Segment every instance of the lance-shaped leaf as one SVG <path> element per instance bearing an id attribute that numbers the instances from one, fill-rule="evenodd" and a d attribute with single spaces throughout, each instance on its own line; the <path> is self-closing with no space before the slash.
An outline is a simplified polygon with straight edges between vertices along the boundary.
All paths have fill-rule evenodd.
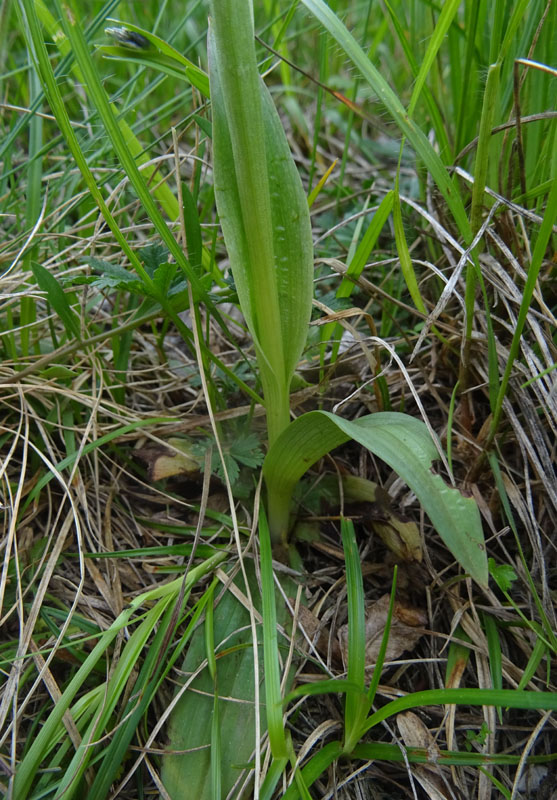
<path id="1" fill-rule="evenodd" d="M 213 121 L 213 161 L 217 207 L 242 310 L 255 343 L 265 398 L 270 442 L 274 440 L 289 421 L 288 397 L 290 382 L 306 340 L 311 308 L 313 266 L 311 229 L 307 200 L 278 115 L 270 96 L 258 73 L 255 53 L 251 0 L 220 0 L 211 4 L 213 16 L 209 34 L 209 68 Z"/>
<path id="2" fill-rule="evenodd" d="M 438 458 L 437 448 L 424 422 L 396 412 L 381 412 L 351 422 L 326 411 L 313 411 L 300 417 L 290 424 L 269 450 L 263 468 L 268 494 L 269 519 L 274 540 L 286 539 L 291 495 L 296 483 L 312 464 L 332 449 L 353 438 L 389 465 L 408 485 L 416 495 L 437 531 L 457 561 L 478 583 L 485 586 L 488 581 L 487 560 L 479 511 L 473 498 L 463 496 L 459 490 L 448 486 L 441 477 L 432 471 L 432 462 Z"/>

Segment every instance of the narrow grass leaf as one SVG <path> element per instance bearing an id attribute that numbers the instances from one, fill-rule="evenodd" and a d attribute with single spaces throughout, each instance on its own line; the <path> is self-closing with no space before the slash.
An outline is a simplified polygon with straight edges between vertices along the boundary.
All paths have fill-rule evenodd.
<path id="1" fill-rule="evenodd" d="M 546 643 L 542 639 L 540 636 L 536 640 L 533 648 L 521 678 L 517 687 L 518 690 L 522 690 L 535 675 L 543 658 L 547 656 L 548 650 Z"/>
<path id="2" fill-rule="evenodd" d="M 337 741 L 333 741 L 326 744 L 319 752 L 315 754 L 301 771 L 301 776 L 306 786 L 309 787 L 328 769 L 328 767 L 342 755 L 342 744 Z M 282 796 L 282 800 L 298 800 L 299 796 L 299 787 L 294 781 Z"/>
<path id="3" fill-rule="evenodd" d="M 142 49 L 134 50 L 127 48 L 118 48 L 100 47 L 101 53 L 116 49 L 123 56 L 122 60 L 129 60 L 134 57 L 146 66 L 155 66 L 177 64 L 176 71 L 180 71 L 205 97 L 209 98 L 209 78 L 205 72 L 164 40 L 155 34 L 128 21 L 124 22 L 109 17 L 108 22 L 114 23 L 124 31 L 129 30 L 138 34 L 143 37 L 151 48 L 158 50 L 163 57 L 163 59 L 148 50 L 144 53 Z"/>
<path id="4" fill-rule="evenodd" d="M 362 735 L 384 720 L 402 711 L 414 708 L 422 708 L 428 705 L 455 705 L 496 706 L 533 710 L 557 710 L 557 694 L 549 692 L 531 692 L 512 690 L 478 689 L 442 689 L 438 690 L 427 690 L 410 694 L 389 703 L 369 717 Z"/>
<path id="5" fill-rule="evenodd" d="M 382 671 L 386 653 L 394 609 L 396 591 L 397 575 L 397 567 L 395 564 L 393 575 L 392 585 L 389 605 L 385 627 L 383 634 L 380 648 L 370 684 L 367 694 L 369 706 L 373 704 L 379 683 Z"/>
<path id="6" fill-rule="evenodd" d="M 75 674 L 53 708 L 21 762 L 15 777 L 14 790 L 16 797 L 27 797 L 40 764 L 53 745 L 54 732 L 59 728 L 63 716 L 95 666 L 110 646 L 119 631 L 132 623 L 134 612 L 143 605 L 162 599 L 166 601 L 174 599 L 179 593 L 183 578 L 174 581 L 144 593 L 134 599 L 128 608 L 122 612 L 111 626 L 101 634 L 99 640 L 85 661 Z M 191 588 L 201 577 L 214 569 L 225 558 L 225 554 L 218 554 L 190 571 L 187 578 L 186 590 Z M 164 605 L 159 607 L 161 614 L 164 609 Z"/>
<path id="7" fill-rule="evenodd" d="M 63 323 L 69 337 L 81 340 L 81 333 L 78 318 L 69 303 L 65 292 L 51 272 L 41 265 L 37 263 L 32 263 L 31 268 L 39 286 L 46 293 L 48 302 L 56 312 Z"/>
<path id="8" fill-rule="evenodd" d="M 521 539 L 512 511 L 509 497 L 507 493 L 500 466 L 495 452 L 490 452 L 489 460 L 501 504 L 507 521 L 513 532 L 520 560 L 522 564 L 524 578 L 528 585 L 531 597 L 536 607 L 543 626 L 543 631 L 546 638 L 546 645 L 557 655 L 557 637 L 540 597 L 525 557 Z M 519 608 L 514 604 L 515 610 L 532 630 L 537 633 L 536 629 Z M 500 584 L 499 588 L 503 591 L 509 602 L 514 603 L 508 593 L 510 586 L 505 590 Z"/>
<path id="9" fill-rule="evenodd" d="M 325 184 L 328 178 L 335 167 L 339 159 L 335 159 L 320 179 L 316 185 L 311 191 L 308 197 L 308 207 L 311 208 L 313 204 L 319 195 Z"/>
<path id="10" fill-rule="evenodd" d="M 60 0 L 55 0 L 55 4 L 60 15 L 63 30 L 70 43 L 83 77 L 85 88 L 102 121 L 103 127 L 110 139 L 113 147 L 143 207 L 148 214 L 157 232 L 190 282 L 196 298 L 205 300 L 211 308 L 213 306 L 200 282 L 190 266 L 151 195 L 125 140 L 92 59 L 90 51 L 78 20 L 80 16 L 76 8 L 70 16 L 63 11 Z M 153 282 L 148 278 L 149 285 Z"/>
<path id="11" fill-rule="evenodd" d="M 357 280 L 363 271 L 372 251 L 376 244 L 380 234 L 393 208 L 394 193 L 390 190 L 382 200 L 364 234 L 348 263 L 346 273 L 336 291 L 336 298 L 346 298 L 350 297 L 355 288 Z M 337 322 L 324 324 L 321 333 L 321 342 L 328 342 L 334 330 L 340 328 Z M 335 360 L 340 343 L 340 338 L 334 343 L 331 361 Z"/>
<path id="12" fill-rule="evenodd" d="M 425 135 L 409 117 L 404 107 L 397 96 L 377 69 L 370 61 L 362 49 L 333 11 L 321 0 L 302 0 L 303 3 L 331 34 L 378 96 L 379 100 L 384 104 L 392 118 L 421 159 L 437 184 L 452 213 L 465 242 L 469 243 L 472 237 L 470 227 L 463 203 L 444 165 Z"/>
<path id="13" fill-rule="evenodd" d="M 425 748 L 402 747 L 384 742 L 364 742 L 357 745 L 352 754 L 354 759 L 371 760 L 382 760 L 403 763 L 407 761 L 418 764 L 431 764 L 431 751 Z M 479 766 L 486 764 L 504 764 L 517 765 L 520 761 L 520 755 L 500 754 L 487 754 L 440 750 L 435 752 L 435 764 L 444 765 Z M 547 755 L 548 760 L 554 759 L 554 755 Z"/>
<path id="14" fill-rule="evenodd" d="M 502 668 L 502 656 L 501 645 L 498 628 L 495 619 L 488 613 L 482 613 L 488 648 L 490 674 L 491 674 L 493 689 L 502 689 L 503 685 Z M 498 712 L 500 724 L 503 723 L 501 710 L 499 707 Z"/>
<path id="15" fill-rule="evenodd" d="M 347 267 L 346 274 L 343 278 L 336 294 L 337 297 L 349 297 L 354 289 L 354 281 L 358 279 L 369 259 L 370 255 L 393 208 L 394 198 L 394 192 L 388 191 L 374 214 L 368 227 Z"/>
<path id="16" fill-rule="evenodd" d="M 471 218 L 470 223 L 473 234 L 477 233 L 481 225 L 485 191 L 489 160 L 489 149 L 495 113 L 499 100 L 499 88 L 501 65 L 499 62 L 489 67 L 484 94 L 477 146 L 474 174 L 474 182 L 472 194 Z"/>
<path id="17" fill-rule="evenodd" d="M 445 123 L 436 101 L 428 87 L 424 83 L 421 89 L 423 92 L 437 140 L 441 157 L 446 161 L 450 159 L 452 151 L 445 127 Z M 398 15 L 389 0 L 385 0 L 385 4 L 394 30 L 397 34 L 398 40 L 404 52 L 415 78 L 424 69 L 422 63 L 422 68 L 419 69 L 405 30 Z"/>
<path id="18" fill-rule="evenodd" d="M 426 53 L 415 81 L 414 87 L 408 109 L 409 116 L 413 115 L 417 102 L 425 84 L 425 82 L 436 58 L 439 50 L 446 36 L 448 30 L 460 5 L 460 0 L 447 0 L 441 7 L 441 12 L 429 41 Z"/>
<path id="19" fill-rule="evenodd" d="M 83 77 L 79 66 L 75 63 L 72 49 L 68 39 L 60 27 L 60 23 L 41 0 L 35 4 L 38 17 L 56 45 L 61 54 L 66 58 L 71 59 L 71 70 L 79 84 L 83 84 Z M 147 180 L 151 179 L 156 173 L 156 166 L 148 165 L 149 157 L 144 151 L 143 147 L 124 118 L 118 113 L 117 123 L 120 129 L 131 154 L 136 160 L 138 164 L 145 165 L 142 171 Z M 178 205 L 175 197 L 166 182 L 161 183 L 157 182 L 152 188 L 153 193 L 170 219 L 175 220 L 178 216 Z M 92 31 L 90 27 L 84 31 L 85 40 L 89 42 Z M 111 13 L 111 6 L 105 8 L 105 13 Z"/>
<path id="20" fill-rule="evenodd" d="M 288 758 L 282 758 L 280 759 L 273 759 L 260 788 L 259 800 L 270 800 L 274 795 L 275 789 L 278 782 L 283 774 L 288 762 Z"/>
<path id="21" fill-rule="evenodd" d="M 348 635 L 347 682 L 358 686 L 358 690 L 350 690 L 346 693 L 344 718 L 345 732 L 344 750 L 349 753 L 353 746 L 352 739 L 368 709 L 367 699 L 365 693 L 366 644 L 366 631 L 363 582 L 360 559 L 353 522 L 342 517 L 341 524 L 341 532 L 346 570 L 346 584 L 348 608 Z"/>
<path id="22" fill-rule="evenodd" d="M 399 176 L 397 171 L 395 186 L 395 193 L 393 207 L 393 217 L 396 246 L 401 268 L 407 288 L 414 303 L 417 309 L 424 314 L 427 314 L 426 309 L 420 293 L 409 250 L 407 243 L 402 220 L 401 205 L 399 191 Z"/>
<path id="23" fill-rule="evenodd" d="M 264 662 L 267 727 L 272 754 L 274 759 L 282 759 L 287 757 L 287 750 L 283 717 L 279 662 L 277 622 L 275 602 L 274 576 L 272 562 L 272 553 L 270 535 L 265 510 L 261 504 L 259 518 L 259 533 L 261 569 Z"/>
<path id="24" fill-rule="evenodd" d="M 44 91 L 50 106 L 89 191 L 97 204 L 116 240 L 151 294 L 157 297 L 157 291 L 153 282 L 120 230 L 119 226 L 109 210 L 97 182 L 88 165 L 72 126 L 52 68 L 40 28 L 34 5 L 30 0 L 20 0 L 22 19 L 28 45 L 42 82 Z M 186 340 L 191 340 L 191 333 L 187 327 L 173 311 L 164 297 L 159 297 L 160 303 L 174 321 Z M 85 63 L 89 58 L 87 47 L 83 39 L 83 32 L 78 28 L 80 35 L 77 40 L 81 51 L 86 54 Z M 126 157 L 133 165 L 133 170 L 138 171 L 134 160 L 124 142 L 122 148 Z M 122 137 L 110 109 L 107 117 L 118 131 L 117 137 L 121 141 Z M 98 92 L 104 103 L 108 102 L 101 86 Z M 184 263 L 184 257 L 180 250 L 178 263 Z M 142 182 L 143 194 L 150 195 Z M 98 77 L 93 69 L 94 78 L 98 83 Z"/>
<path id="25" fill-rule="evenodd" d="M 80 744 L 64 773 L 58 789 L 61 795 L 70 800 L 74 797 L 78 789 L 80 779 L 87 768 L 94 753 L 93 743 L 101 737 L 135 667 L 139 657 L 143 650 L 157 623 L 174 598 L 170 595 L 160 599 L 156 605 L 148 612 L 145 618 L 131 635 L 118 660 L 115 670 L 106 687 L 106 693 L 100 699 L 100 703 L 94 718 L 83 736 Z"/>
<path id="26" fill-rule="evenodd" d="M 197 625 L 207 602 L 211 589 L 204 593 L 191 610 L 191 617 L 185 630 L 177 644 L 172 647 L 172 652 L 165 658 L 160 660 L 159 668 L 154 673 L 154 668 L 159 658 L 159 647 L 166 635 L 165 620 L 162 620 L 152 647 L 148 649 L 132 694 L 121 714 L 122 721 L 112 736 L 98 763 L 94 780 L 88 790 L 87 800 L 105 800 L 109 794 L 111 786 L 116 779 L 120 771 L 131 741 L 136 734 L 137 728 L 156 694 L 164 677 L 169 673 Z M 174 612 L 171 605 L 167 611 L 168 623 Z M 214 589 L 216 578 L 210 587 Z M 75 705 L 71 711 L 73 717 Z M 188 596 L 186 592 L 184 602 Z"/>
<path id="27" fill-rule="evenodd" d="M 520 350 L 522 335 L 531 304 L 532 298 L 557 216 L 557 159 L 554 158 L 552 164 L 552 182 L 542 223 L 535 244 L 521 300 L 517 321 L 515 326 L 504 373 L 500 383 L 499 390 L 494 404 L 492 421 L 487 445 L 493 441 L 499 426 L 503 405 L 511 375 Z"/>

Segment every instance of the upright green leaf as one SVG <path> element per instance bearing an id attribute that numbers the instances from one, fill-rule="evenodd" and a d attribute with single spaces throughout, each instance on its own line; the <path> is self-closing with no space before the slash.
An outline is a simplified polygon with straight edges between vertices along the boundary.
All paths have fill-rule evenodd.
<path id="1" fill-rule="evenodd" d="M 209 67 L 213 120 L 213 156 L 217 207 L 242 310 L 255 343 L 265 397 L 269 436 L 271 443 L 289 422 L 288 393 L 292 376 L 304 347 L 311 310 L 312 284 L 312 239 L 307 200 L 277 112 L 257 70 L 251 0 L 221 0 L 211 4 L 212 24 L 209 35 Z"/>
<path id="2" fill-rule="evenodd" d="M 44 267 L 37 263 L 32 263 L 31 268 L 39 286 L 42 290 L 46 292 L 48 302 L 56 312 L 62 321 L 69 336 L 74 337 L 79 340 L 81 337 L 78 317 L 72 309 L 62 288 L 54 276 Z"/>

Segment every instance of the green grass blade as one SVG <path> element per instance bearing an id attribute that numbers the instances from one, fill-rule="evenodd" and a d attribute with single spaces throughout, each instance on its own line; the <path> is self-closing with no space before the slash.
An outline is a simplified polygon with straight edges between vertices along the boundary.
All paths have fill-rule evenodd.
<path id="1" fill-rule="evenodd" d="M 494 618 L 486 613 L 482 613 L 488 648 L 490 674 L 491 674 L 493 689 L 502 689 L 503 685 L 502 666 L 502 657 L 501 644 L 497 624 Z M 502 716 L 501 709 L 498 709 L 499 720 L 502 725 Z"/>
<path id="2" fill-rule="evenodd" d="M 536 640 L 527 664 L 517 687 L 518 690 L 522 690 L 535 675 L 543 658 L 548 654 L 548 648 L 544 641 L 539 636 Z"/>
<path id="3" fill-rule="evenodd" d="M 413 116 L 415 108 L 425 84 L 425 82 L 437 56 L 439 50 L 453 21 L 455 15 L 460 5 L 460 0 L 448 0 L 441 5 L 441 12 L 429 41 L 426 53 L 415 81 L 414 87 L 408 109 L 409 116 Z"/>
<path id="4" fill-rule="evenodd" d="M 368 705 L 365 693 L 366 643 L 366 631 L 363 582 L 360 559 L 353 522 L 342 517 L 341 524 L 341 532 L 346 568 L 346 581 L 348 608 L 348 636 L 347 681 L 359 688 L 347 690 L 345 701 L 344 722 L 345 727 L 344 752 L 350 752 L 354 744 L 353 739 L 356 733 L 357 739 L 362 718 L 367 715 Z"/>
<path id="5" fill-rule="evenodd" d="M 362 273 L 373 249 L 386 222 L 393 208 L 394 193 L 390 190 L 382 200 L 347 266 L 347 270 L 336 292 L 336 298 L 346 298 L 350 297 L 355 287 L 355 283 Z M 337 329 L 337 323 L 328 323 L 323 326 L 321 334 L 321 342 L 329 341 L 333 331 Z M 336 342 L 333 349 L 332 360 L 336 358 L 340 342 Z"/>
<path id="6" fill-rule="evenodd" d="M 439 146 L 440 154 L 445 161 L 449 159 L 452 151 L 447 134 L 442 116 L 438 106 L 429 88 L 423 82 L 422 90 L 436 135 Z M 390 20 L 397 35 L 400 44 L 404 52 L 414 76 L 417 77 L 424 69 L 424 73 L 427 77 L 423 66 L 419 69 L 411 47 L 408 41 L 404 27 L 389 0 L 385 0 L 385 6 L 389 14 Z"/>
<path id="7" fill-rule="evenodd" d="M 481 226 L 484 203 L 484 197 L 489 161 L 489 149 L 496 108 L 499 101 L 499 89 L 501 64 L 497 63 L 490 66 L 487 77 L 482 108 L 474 173 L 474 184 L 472 194 L 471 219 L 470 223 L 472 231 L 475 235 Z"/>
<path id="8" fill-rule="evenodd" d="M 264 509 L 260 505 L 259 524 L 259 532 L 261 567 L 263 634 L 264 665 L 267 726 L 272 755 L 274 759 L 284 759 L 288 756 L 283 718 L 278 645 L 278 637 L 275 598 L 274 576 L 272 562 L 272 553 L 269 529 Z"/>
<path id="9" fill-rule="evenodd" d="M 409 117 L 406 110 L 395 93 L 373 64 L 369 60 L 354 38 L 330 8 L 321 0 L 302 0 L 303 3 L 331 34 L 378 96 L 401 131 L 420 157 L 437 184 L 447 203 L 464 240 L 468 244 L 472 239 L 470 226 L 463 203 L 441 160 L 425 135 Z"/>
<path id="10" fill-rule="evenodd" d="M 512 690 L 470 689 L 441 689 L 439 690 L 427 690 L 410 694 L 389 703 L 370 716 L 362 734 L 368 731 L 384 720 L 402 711 L 436 704 L 451 705 L 497 706 L 533 710 L 557 710 L 557 694 L 546 692 L 531 692 Z"/>
<path id="11" fill-rule="evenodd" d="M 381 760 L 399 762 L 403 762 L 407 760 L 411 763 L 431 763 L 431 752 L 424 748 L 412 748 L 408 747 L 401 749 L 398 745 L 394 745 L 383 742 L 368 742 L 357 745 L 353 753 L 354 758 L 374 760 Z M 509 764 L 518 765 L 521 756 L 503 753 L 499 754 L 484 754 L 473 752 L 448 751 L 443 750 L 436 752 L 436 764 L 443 765 L 479 766 L 483 764 Z M 547 760 L 554 760 L 555 756 L 551 754 L 547 756 Z M 535 763 L 539 763 L 536 759 Z"/>
<path id="12" fill-rule="evenodd" d="M 62 321 L 66 329 L 68 336 L 80 340 L 81 334 L 78 318 L 69 303 L 66 294 L 54 276 L 44 266 L 34 262 L 31 266 L 34 275 L 40 288 L 46 293 L 48 302 L 56 312 Z"/>
<path id="13" fill-rule="evenodd" d="M 94 104 L 101 119 L 103 126 L 122 165 L 143 207 L 152 221 L 158 234 L 190 282 L 196 298 L 208 301 L 207 294 L 185 257 L 183 252 L 166 223 L 160 211 L 152 197 L 121 130 L 93 62 L 86 39 L 79 23 L 79 11 L 75 9 L 70 17 L 62 8 L 59 0 L 54 0 L 61 19 L 63 30 L 69 41 L 77 63 L 83 76 L 86 91 Z M 140 273 L 144 282 L 146 276 Z M 152 280 L 147 276 L 150 285 Z"/>
<path id="14" fill-rule="evenodd" d="M 89 764 L 94 752 L 93 742 L 97 741 L 103 734 L 111 716 L 136 666 L 137 661 L 156 625 L 173 600 L 173 595 L 161 599 L 147 614 L 145 618 L 131 635 L 118 660 L 116 668 L 106 687 L 106 693 L 99 698 L 99 706 L 94 716 L 61 780 L 58 790 L 61 795 L 71 800 L 78 790 L 80 780 Z"/>
<path id="15" fill-rule="evenodd" d="M 336 740 L 325 745 L 316 755 L 311 758 L 309 762 L 301 771 L 301 776 L 307 788 L 323 774 L 332 763 L 342 755 L 342 744 Z M 282 800 L 298 800 L 300 795 L 298 785 L 294 782 L 282 796 Z"/>
<path id="16" fill-rule="evenodd" d="M 108 22 L 114 23 L 123 28 L 138 33 L 148 41 L 153 51 L 157 50 L 159 53 L 148 51 L 144 54 L 142 50 L 129 50 L 131 48 L 102 46 L 98 49 L 104 53 L 122 55 L 121 60 L 135 60 L 144 65 L 157 68 L 161 65 L 175 65 L 172 76 L 184 77 L 207 98 L 209 97 L 209 79 L 206 73 L 163 39 L 155 34 L 128 21 L 124 22 L 113 18 L 108 18 Z"/>
<path id="17" fill-rule="evenodd" d="M 45 755 L 50 750 L 55 732 L 60 724 L 63 716 L 100 658 L 104 655 L 119 631 L 131 623 L 134 612 L 144 604 L 161 599 L 165 600 L 172 599 L 178 595 L 183 578 L 173 581 L 136 597 L 129 608 L 122 612 L 111 626 L 101 635 L 97 644 L 69 683 L 41 728 L 39 733 L 22 759 L 15 777 L 14 790 L 16 797 L 27 797 L 37 771 Z M 186 589 L 191 588 L 203 575 L 212 570 L 225 558 L 224 554 L 219 554 L 191 570 L 187 578 Z"/>
<path id="18" fill-rule="evenodd" d="M 488 441 L 488 445 L 493 441 L 499 426 L 503 405 L 512 371 L 520 349 L 522 335 L 531 304 L 534 291 L 557 216 L 557 159 L 554 159 L 552 165 L 552 182 L 542 223 L 536 241 L 527 275 L 517 320 L 509 350 L 509 355 L 496 399 Z"/>
<path id="19" fill-rule="evenodd" d="M 369 708 L 374 702 L 382 671 L 387 648 L 391 624 L 393 615 L 396 592 L 397 572 L 397 567 L 395 564 L 389 606 L 387 615 L 387 619 L 380 647 L 369 688 L 367 693 Z"/>
<path id="20" fill-rule="evenodd" d="M 22 17 L 25 28 L 27 40 L 48 101 L 78 167 L 92 196 L 99 207 L 116 240 L 140 277 L 153 295 L 157 296 L 156 287 L 137 256 L 129 246 L 118 225 L 107 207 L 102 194 L 84 156 L 70 121 L 54 74 L 51 67 L 49 57 L 43 40 L 33 2 L 29 0 L 20 0 L 23 13 Z M 166 303 L 161 297 L 161 305 Z M 87 49 L 84 44 L 82 49 Z"/>
<path id="21" fill-rule="evenodd" d="M 61 29 L 59 23 L 42 1 L 38 1 L 36 5 L 37 14 L 42 24 L 46 29 L 63 56 L 73 59 L 73 51 L 67 38 Z M 149 159 L 142 146 L 128 124 L 117 112 L 113 107 L 118 118 L 117 122 L 130 153 L 139 165 L 147 164 Z M 153 193 L 170 219 L 175 220 L 178 216 L 178 205 L 175 197 L 166 182 L 153 186 Z M 156 173 L 156 166 L 148 165 L 141 171 L 148 182 Z M 83 78 L 79 66 L 74 62 L 70 68 L 79 83 L 83 83 Z M 87 29 L 84 33 L 85 40 L 90 41 Z"/>
<path id="22" fill-rule="evenodd" d="M 402 272 L 407 287 L 411 297 L 417 309 L 424 314 L 427 314 L 419 289 L 404 231 L 399 192 L 399 177 L 397 172 L 395 187 L 395 193 L 393 205 L 393 218 L 396 246 Z"/>
<path id="23" fill-rule="evenodd" d="M 284 758 L 280 759 L 273 759 L 260 788 L 259 800 L 270 800 L 274 796 L 275 788 L 283 773 L 288 763 L 288 758 Z"/>
<path id="24" fill-rule="evenodd" d="M 167 616 L 162 620 L 152 645 L 148 649 L 132 694 L 125 709 L 121 713 L 122 720 L 99 761 L 94 780 L 88 789 L 87 800 L 104 800 L 109 794 L 111 785 L 117 778 L 131 742 L 143 717 L 156 694 L 162 680 L 168 673 L 191 636 L 206 605 L 215 583 L 215 578 L 210 589 L 205 592 L 192 610 L 188 625 L 179 642 L 173 649 L 172 654 L 162 660 L 154 674 L 154 668 L 159 658 L 159 648 L 166 635 L 166 625 L 172 617 L 173 611 L 171 606 L 167 611 Z"/>

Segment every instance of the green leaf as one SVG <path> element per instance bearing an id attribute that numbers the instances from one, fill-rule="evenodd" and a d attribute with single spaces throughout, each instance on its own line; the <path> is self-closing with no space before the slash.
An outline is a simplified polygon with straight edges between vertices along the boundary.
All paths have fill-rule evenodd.
<path id="1" fill-rule="evenodd" d="M 498 566 L 493 558 L 489 558 L 488 562 L 489 568 L 489 572 L 497 584 L 500 590 L 504 592 L 509 592 L 512 587 L 512 585 L 517 579 L 517 574 L 511 566 L 504 564 Z"/>
<path id="2" fill-rule="evenodd" d="M 437 531 L 453 555 L 466 571 L 481 585 L 487 585 L 488 577 L 487 560 L 479 511 L 474 499 L 463 496 L 458 489 L 450 487 L 430 468 L 439 455 L 436 445 L 424 423 L 406 415 L 393 412 L 381 412 L 351 422 L 326 411 L 314 411 L 301 416 L 289 425 L 268 452 L 263 467 L 269 498 L 269 512 L 271 531 L 275 539 L 286 539 L 290 501 L 295 484 L 313 463 L 334 448 L 353 438 L 388 464 L 409 486 L 416 495 Z"/>
<path id="3" fill-rule="evenodd" d="M 313 14 L 330 33 L 377 95 L 395 123 L 422 160 L 443 195 L 459 229 L 466 243 L 470 242 L 472 238 L 471 230 L 463 203 L 442 161 L 425 134 L 412 120 L 398 97 L 358 43 L 328 5 L 322 0 L 301 0 L 307 9 Z"/>
<path id="4" fill-rule="evenodd" d="M 153 274 L 153 282 L 161 294 L 158 296 L 163 296 L 169 293 L 170 288 L 177 270 L 177 265 L 175 264 L 164 263 L 157 267 Z"/>
<path id="5" fill-rule="evenodd" d="M 157 268 L 164 264 L 168 261 L 169 251 L 165 246 L 159 243 L 154 243 L 138 249 L 138 255 L 143 263 L 148 274 L 152 277 Z"/>
<path id="6" fill-rule="evenodd" d="M 209 62 L 213 123 L 213 154 L 216 202 L 242 311 L 255 343 L 264 392 L 270 441 L 289 423 L 289 385 L 305 344 L 311 311 L 313 264 L 311 227 L 306 196 L 291 154 L 278 114 L 257 70 L 251 3 L 222 0 L 211 3 L 212 23 L 209 33 Z"/>
<path id="7" fill-rule="evenodd" d="M 95 276 L 89 280 L 90 284 L 100 291 L 107 289 L 121 289 L 135 293 L 139 293 L 145 295 L 151 294 L 150 288 L 141 281 L 137 276 L 120 265 L 111 263 L 94 257 L 85 257 L 84 259 L 92 268 L 97 270 L 102 273 L 100 277 Z"/>
<path id="8" fill-rule="evenodd" d="M 246 466 L 254 468 L 261 465 L 264 459 L 263 453 L 261 449 L 258 437 L 254 434 L 247 434 L 236 439 L 231 443 L 229 453 L 239 462 Z"/>
<path id="9" fill-rule="evenodd" d="M 66 687 L 24 755 L 18 767 L 14 785 L 14 797 L 28 797 L 36 774 L 42 762 L 57 744 L 56 733 L 60 730 L 64 713 L 68 710 L 75 697 L 82 689 L 87 678 L 101 657 L 107 651 L 118 632 L 133 622 L 135 613 L 141 606 L 161 599 L 144 618 L 147 625 L 139 624 L 144 633 L 149 623 L 155 624 L 169 604 L 178 597 L 184 578 L 180 578 L 159 586 L 134 598 L 130 605 L 118 617 L 107 630 L 102 632 L 96 645 Z M 137 656 L 124 659 L 124 654 L 131 650 L 131 636 L 107 687 L 98 697 L 99 711 L 107 719 L 110 712 L 107 704 L 113 705 L 125 688 L 127 678 L 132 672 Z M 72 782 L 78 773 L 83 773 L 94 751 L 84 739 L 80 746 L 70 770 L 65 773 L 64 781 Z M 224 554 L 217 554 L 205 562 L 191 569 L 187 576 L 185 588 L 186 592 L 203 576 L 214 569 L 224 559 Z M 100 721 L 96 713 L 91 739 L 97 741 L 96 730 Z M 68 788 L 64 795 L 70 799 L 75 788 L 74 782 L 72 789 Z"/>
<path id="10" fill-rule="evenodd" d="M 214 610 L 213 625 L 219 700 L 220 744 L 221 753 L 220 768 L 223 797 L 227 795 L 249 761 L 255 747 L 254 658 L 248 612 L 231 592 L 226 592 Z M 192 748 L 205 748 L 178 755 L 168 755 L 163 759 L 162 778 L 165 789 L 173 800 L 212 800 L 211 783 L 211 745 L 215 686 L 208 667 L 201 671 L 187 692 L 182 695 L 171 716 L 168 732 L 171 750 L 188 750 Z M 192 638 L 182 669 L 182 674 L 191 675 L 201 666 L 206 657 L 206 642 L 204 628 L 199 628 Z M 252 571 L 250 586 L 253 594 L 257 593 L 257 584 Z M 240 590 L 245 591 L 241 581 L 237 580 Z"/>
<path id="11" fill-rule="evenodd" d="M 142 50 L 131 50 L 127 47 L 99 47 L 104 54 L 120 56 L 119 60 L 138 60 L 144 65 L 169 71 L 175 77 L 185 78 L 205 96 L 209 97 L 209 83 L 207 74 L 173 47 L 161 38 L 154 34 L 129 22 L 123 22 L 110 18 L 106 21 L 112 22 L 138 34 L 148 42 L 152 49 L 146 52 Z M 158 53 L 153 52 L 156 47 Z"/>
<path id="12" fill-rule="evenodd" d="M 62 321 L 69 336 L 78 340 L 81 338 L 78 318 L 72 309 L 64 292 L 61 286 L 53 275 L 44 267 L 37 263 L 32 263 L 31 267 L 37 283 L 42 290 L 46 292 L 48 302 L 56 312 Z"/>

